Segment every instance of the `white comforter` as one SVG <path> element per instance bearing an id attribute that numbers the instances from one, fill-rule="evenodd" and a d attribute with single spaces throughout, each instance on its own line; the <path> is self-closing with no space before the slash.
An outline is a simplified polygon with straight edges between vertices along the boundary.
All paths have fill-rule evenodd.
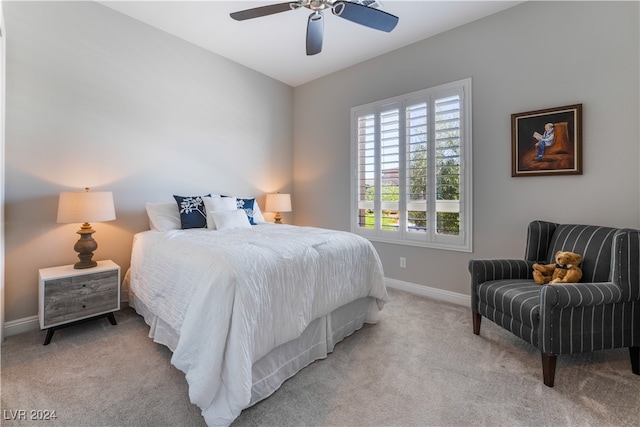
<path id="1" fill-rule="evenodd" d="M 381 309 L 387 299 L 381 264 L 376 252 L 368 241 L 351 233 L 287 225 L 261 224 L 248 229 L 217 231 L 202 230 L 148 231 L 135 235 L 128 284 L 136 299 L 180 334 L 171 362 L 186 374 L 191 401 L 199 406 L 208 425 L 228 425 L 251 403 L 252 364 L 277 346 L 299 337 L 310 322 L 347 303 L 366 296 L 377 298 L 372 314 Z"/>

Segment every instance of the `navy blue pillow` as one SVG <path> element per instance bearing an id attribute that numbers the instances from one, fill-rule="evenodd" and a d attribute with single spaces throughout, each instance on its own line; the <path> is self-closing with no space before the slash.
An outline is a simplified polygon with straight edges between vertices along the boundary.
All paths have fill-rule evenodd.
<path id="1" fill-rule="evenodd" d="M 175 195 L 173 196 L 177 202 L 180 215 L 181 225 L 181 229 L 202 228 L 207 228 L 206 211 L 202 197 L 210 197 L 210 194 L 203 196 L 179 196 Z"/>

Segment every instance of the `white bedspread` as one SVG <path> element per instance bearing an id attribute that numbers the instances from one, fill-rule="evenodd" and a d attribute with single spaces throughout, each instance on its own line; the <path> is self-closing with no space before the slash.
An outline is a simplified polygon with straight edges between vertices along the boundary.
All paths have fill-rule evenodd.
<path id="1" fill-rule="evenodd" d="M 268 224 L 261 224 L 248 229 L 219 231 L 201 230 L 149 231 L 135 234 L 128 283 L 133 294 L 150 310 L 180 334 L 172 359 L 173 365 L 185 372 L 191 401 L 199 406 L 208 425 L 228 425 L 251 403 L 252 364 L 277 346 L 297 338 L 312 321 L 347 303 L 366 296 L 374 296 L 377 307 L 370 310 L 373 315 L 383 307 L 387 297 L 380 260 L 370 242 L 354 234 L 309 227 Z"/>

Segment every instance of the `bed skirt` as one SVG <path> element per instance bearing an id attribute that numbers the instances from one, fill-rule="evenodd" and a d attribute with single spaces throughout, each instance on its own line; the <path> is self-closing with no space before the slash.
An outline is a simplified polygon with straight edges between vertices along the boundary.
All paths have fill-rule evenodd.
<path id="1" fill-rule="evenodd" d="M 365 322 L 370 323 L 377 322 L 379 310 L 375 297 L 364 297 L 340 307 L 325 316 L 316 319 L 308 325 L 299 338 L 280 345 L 254 363 L 252 369 L 252 380 L 251 401 L 247 408 L 266 398 L 276 391 L 285 381 L 316 360 L 326 358 L 329 353 L 333 351 L 335 345 L 357 330 L 362 328 Z M 176 349 L 179 339 L 179 333 L 159 317 L 150 312 L 140 300 L 136 298 L 134 293 L 129 289 L 129 305 L 136 310 L 150 327 L 149 336 L 156 342 L 166 346 L 172 351 Z"/>

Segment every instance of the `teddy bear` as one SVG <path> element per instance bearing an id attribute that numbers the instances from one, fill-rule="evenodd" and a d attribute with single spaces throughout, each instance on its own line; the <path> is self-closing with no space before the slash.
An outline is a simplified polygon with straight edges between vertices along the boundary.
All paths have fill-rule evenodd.
<path id="1" fill-rule="evenodd" d="M 555 255 L 556 264 L 539 264 L 537 263 L 533 265 L 533 276 L 536 283 L 541 285 L 549 283 L 553 284 L 558 283 L 578 283 L 582 276 L 582 271 L 579 265 L 582 260 L 582 256 L 573 252 L 563 251 L 557 251 Z"/>

